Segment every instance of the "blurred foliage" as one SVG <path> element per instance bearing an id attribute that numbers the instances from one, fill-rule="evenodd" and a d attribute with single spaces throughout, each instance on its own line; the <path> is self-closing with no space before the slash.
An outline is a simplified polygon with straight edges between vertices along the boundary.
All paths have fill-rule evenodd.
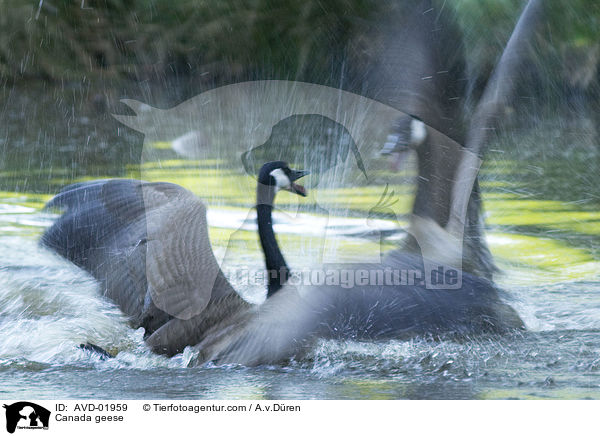
<path id="1" fill-rule="evenodd" d="M 342 59 L 343 48 L 350 38 L 355 38 L 361 23 L 369 19 L 371 13 L 385 3 L 371 0 L 228 0 L 0 0 L 0 77 L 11 80 L 34 77 L 57 81 L 71 81 L 132 78 L 137 79 L 160 78 L 166 75 L 199 75 L 210 73 L 212 79 L 250 77 L 258 71 L 280 77 L 327 76 Z M 546 33 L 541 44 L 541 52 L 552 52 L 557 62 L 582 64 L 597 80 L 600 4 L 597 0 L 547 0 Z M 509 36 L 524 4 L 524 0 L 455 0 L 443 6 L 455 8 L 464 33 L 472 72 L 487 77 Z M 558 76 L 573 73 L 568 69 L 556 72 Z"/>
<path id="2" fill-rule="evenodd" d="M 200 74 L 207 73 L 238 76 L 259 68 L 275 68 L 279 71 L 298 73 L 308 68 L 320 67 L 329 62 L 327 50 L 343 44 L 352 28 L 350 21 L 355 17 L 367 16 L 368 2 L 364 0 L 303 1 L 295 0 L 244 0 L 233 2 L 214 0 L 193 1 L 189 0 L 45 0 L 39 1 L 0 0 L 0 71 L 5 78 L 42 77 L 58 81 L 79 80 L 85 76 L 109 78 L 150 78 L 167 74 Z"/>
<path id="3" fill-rule="evenodd" d="M 523 0 L 496 0 L 483 2 L 479 0 L 455 0 L 453 4 L 458 13 L 458 17 L 471 55 L 479 65 L 486 65 L 489 69 L 493 64 L 496 56 L 502 49 L 507 41 L 525 3 Z M 567 2 L 560 0 L 544 0 L 546 16 L 544 17 L 545 27 L 541 36 L 545 39 L 542 48 L 546 50 L 568 46 L 573 47 L 592 47 L 600 43 L 600 2 L 593 0 L 571 0 Z"/>
<path id="4" fill-rule="evenodd" d="M 389 0 L 0 0 L 0 84 L 17 83 L 19 88 L 0 86 L 0 107 L 22 107 L 21 112 L 14 110 L 0 116 L 0 122 L 12 126 L 11 120 L 26 114 L 31 125 L 48 124 L 48 114 L 41 109 L 48 108 L 68 122 L 52 124 L 49 135 L 29 128 L 25 133 L 11 132 L 12 141 L 0 141 L 0 149 L 5 161 L 0 168 L 9 166 L 11 157 L 27 156 L 29 167 L 38 163 L 28 155 L 26 147 L 16 147 L 15 137 L 30 135 L 29 141 L 73 135 L 76 128 L 92 132 L 84 146 L 78 147 L 78 162 L 98 161 L 122 154 L 107 146 L 119 142 L 114 138 L 104 139 L 96 126 L 112 126 L 106 114 L 121 110 L 117 99 L 126 95 L 158 106 L 175 104 L 215 85 L 256 78 L 294 79 L 333 85 L 339 84 L 344 62 L 357 62 L 355 47 L 367 49 L 374 44 L 365 29 L 377 28 L 377 20 L 393 2 Z M 517 88 L 520 103 L 507 109 L 505 126 L 533 127 L 550 132 L 558 130 L 554 144 L 569 150 L 581 143 L 589 144 L 588 150 L 597 148 L 600 118 L 600 2 L 596 0 L 543 0 L 546 7 L 545 23 L 534 44 L 536 55 L 523 69 Z M 526 0 L 433 0 L 447 10 L 452 9 L 464 36 L 473 102 L 481 92 L 521 13 Z M 50 106 L 22 102 L 25 93 L 35 102 L 41 94 L 54 102 Z M 91 119 L 94 129 L 85 123 L 75 126 L 75 113 Z M 49 156 L 40 156 L 40 160 L 63 159 L 58 151 Z M 10 145 L 11 154 L 2 151 Z M 522 147 L 520 139 L 513 146 Z M 408 7 L 413 0 L 404 0 Z"/>

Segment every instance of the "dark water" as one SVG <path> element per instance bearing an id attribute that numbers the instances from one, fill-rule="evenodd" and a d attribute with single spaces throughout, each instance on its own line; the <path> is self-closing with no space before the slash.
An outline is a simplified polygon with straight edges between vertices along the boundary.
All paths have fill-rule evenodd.
<path id="1" fill-rule="evenodd" d="M 187 367 L 194 355 L 189 350 L 170 359 L 151 354 L 142 341 L 143 331 L 131 329 L 117 307 L 99 296 L 94 279 L 36 244 L 39 236 L 56 216 L 40 211 L 45 198 L 35 193 L 53 193 L 73 179 L 134 175 L 141 150 L 142 136 L 121 127 L 105 113 L 95 114 L 91 96 L 78 96 L 72 91 L 73 102 L 52 95 L 47 105 L 22 94 L 9 96 L 1 118 L 9 128 L 0 141 L 4 157 L 0 171 L 0 328 L 0 396 L 8 398 L 102 398 L 275 399 L 349 398 L 372 399 L 600 398 L 600 293 L 598 243 L 600 227 L 594 170 L 598 158 L 581 158 L 581 150 L 561 157 L 562 166 L 545 157 L 519 163 L 507 160 L 507 154 L 494 152 L 484 171 L 490 245 L 502 270 L 498 280 L 526 324 L 528 331 L 506 336 L 478 336 L 458 342 L 418 338 L 408 341 L 364 342 L 321 341 L 314 346 L 306 359 L 283 366 L 250 368 L 236 367 Z M 306 215 L 303 226 L 279 229 L 291 237 L 285 251 L 292 254 L 306 249 L 292 238 L 322 225 L 317 215 Z M 226 201 L 216 206 L 219 223 L 211 222 L 214 228 L 234 228 L 241 211 L 225 209 Z M 105 361 L 78 348 L 84 342 L 99 343 L 118 356 Z M 337 244 L 360 255 L 370 241 L 338 234 Z M 260 253 L 242 249 L 232 261 L 261 265 Z M 334 222 L 338 228 L 355 228 L 356 224 L 344 215 Z M 248 298 L 260 300 L 259 289 L 240 289 Z M 229 216 L 233 224 L 224 224 Z"/>
<path id="2" fill-rule="evenodd" d="M 284 366 L 251 368 L 233 367 L 187 368 L 192 352 L 169 359 L 151 354 L 142 342 L 143 331 L 130 329 L 124 318 L 111 303 L 98 296 L 96 283 L 83 272 L 37 245 L 38 234 L 54 217 L 13 204 L 6 199 L 0 217 L 0 244 L 5 254 L 0 269 L 0 375 L 2 396 L 14 398 L 238 398 L 527 398 L 600 398 L 600 287 L 597 281 L 574 281 L 522 286 L 511 282 L 509 270 L 504 272 L 504 287 L 509 289 L 513 304 L 527 323 L 529 331 L 509 336 L 480 336 L 459 342 L 440 342 L 419 337 L 410 341 L 362 342 L 321 341 L 315 346 L 307 359 Z M 104 361 L 77 348 L 83 342 L 110 344 L 110 352 L 118 351 L 117 358 Z M 544 271 L 529 271 L 527 281 L 544 280 Z"/>

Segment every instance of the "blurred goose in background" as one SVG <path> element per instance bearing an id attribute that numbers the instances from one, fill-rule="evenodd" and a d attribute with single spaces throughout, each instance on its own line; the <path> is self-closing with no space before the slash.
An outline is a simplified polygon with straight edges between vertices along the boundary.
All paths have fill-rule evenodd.
<path id="1" fill-rule="evenodd" d="M 451 7 L 442 1 L 423 0 L 416 2 L 390 2 L 366 26 L 367 37 L 360 36 L 350 50 L 359 61 L 349 64 L 346 86 L 362 94 L 398 109 L 407 115 L 395 121 L 381 152 L 395 155 L 396 167 L 409 150 L 416 153 L 418 164 L 417 188 L 409 233 L 405 248 L 416 253 L 421 251 L 414 235 L 419 235 L 426 245 L 439 246 L 438 251 L 452 251 L 459 257 L 451 262 L 462 265 L 463 270 L 491 279 L 496 268 L 484 237 L 480 188 L 476 175 L 487 144 L 504 112 L 504 108 L 513 102 L 520 69 L 526 60 L 543 14 L 543 3 L 539 0 L 529 0 L 495 69 L 479 99 L 469 95 L 469 82 L 462 35 Z M 470 100 L 474 102 L 470 108 L 466 102 Z M 366 41 L 369 47 L 361 46 Z"/>

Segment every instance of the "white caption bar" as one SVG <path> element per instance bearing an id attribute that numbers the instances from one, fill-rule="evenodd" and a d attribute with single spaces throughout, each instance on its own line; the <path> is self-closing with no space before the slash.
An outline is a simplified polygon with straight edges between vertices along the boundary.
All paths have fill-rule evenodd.
<path id="1" fill-rule="evenodd" d="M 5 406 L 2 419 L 3 433 L 10 424 L 15 435 L 75 435 L 140 434 L 144 435 L 205 434 L 275 435 L 302 434 L 376 435 L 391 434 L 416 435 L 442 434 L 479 435 L 508 435 L 516 431 L 520 434 L 584 434 L 597 431 L 596 412 L 597 402 L 567 401 L 533 402 L 499 401 L 272 401 L 267 400 L 245 401 L 189 401 L 167 400 L 113 401 L 83 400 L 56 401 L 15 399 L 1 401 Z"/>

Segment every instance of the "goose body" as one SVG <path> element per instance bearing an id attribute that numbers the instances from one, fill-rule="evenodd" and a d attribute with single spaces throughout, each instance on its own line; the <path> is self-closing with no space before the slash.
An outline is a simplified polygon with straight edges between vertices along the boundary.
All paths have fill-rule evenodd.
<path id="1" fill-rule="evenodd" d="M 201 200 L 180 186 L 166 183 L 151 183 L 132 180 L 105 180 L 74 185 L 67 188 L 48 203 L 48 207 L 61 207 L 64 212 L 42 237 L 42 243 L 90 273 L 100 282 L 102 294 L 116 302 L 135 327 L 144 327 L 146 343 L 157 353 L 173 355 L 192 345 L 198 350 L 198 362 L 214 361 L 252 365 L 277 362 L 301 354 L 313 340 L 319 337 L 366 340 L 409 337 L 416 335 L 474 334 L 484 332 L 500 332 L 523 326 L 515 311 L 500 300 L 498 290 L 488 280 L 463 273 L 462 288 L 449 290 L 430 290 L 422 283 L 392 285 L 379 283 L 347 289 L 341 286 L 297 287 L 286 283 L 287 277 L 276 276 L 281 286 L 269 287 L 269 298 L 259 306 L 245 301 L 226 280 L 214 257 L 208 237 L 205 208 Z M 258 183 L 259 228 L 267 269 L 289 272 L 270 225 L 270 214 L 276 191 L 287 183 L 278 179 L 277 167 L 288 167 L 284 162 L 274 162 L 264 172 L 270 176 L 267 182 Z M 378 267 L 382 269 L 423 271 L 422 261 L 415 255 L 394 250 Z M 372 270 L 374 265 L 345 265 L 318 267 Z M 295 189 L 292 180 L 286 188 Z"/>
<path id="2" fill-rule="evenodd" d="M 165 325 L 177 325 L 178 320 L 194 326 L 193 333 L 187 330 L 178 337 L 169 334 L 169 346 L 161 348 L 153 347 L 157 352 L 172 354 L 182 351 L 184 347 L 203 339 L 199 332 L 208 330 L 204 324 L 213 324 L 227 317 L 225 312 L 245 309 L 250 306 L 237 294 L 224 277 L 213 254 L 208 236 L 205 206 L 195 195 L 180 186 L 168 183 L 151 183 L 135 180 L 103 180 L 68 186 L 45 206 L 63 210 L 63 214 L 42 236 L 41 243 L 90 273 L 99 281 L 102 294 L 115 302 L 129 318 L 133 327 L 144 327 L 146 340 L 151 344 L 165 334 Z"/>

